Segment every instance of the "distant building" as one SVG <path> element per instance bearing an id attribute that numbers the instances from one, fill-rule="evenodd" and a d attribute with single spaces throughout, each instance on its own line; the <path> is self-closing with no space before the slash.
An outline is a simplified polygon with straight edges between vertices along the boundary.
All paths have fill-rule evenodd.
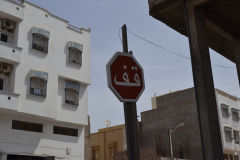
<path id="1" fill-rule="evenodd" d="M 182 90 L 159 96 L 152 97 L 152 104 L 153 110 L 146 111 L 141 113 L 141 122 L 139 126 L 139 134 L 140 156 L 142 160 L 169 159 L 165 157 L 170 157 L 170 150 L 168 128 L 173 129 L 181 123 L 185 125 L 179 128 L 172 134 L 174 157 L 179 159 L 202 160 L 202 152 L 199 126 L 196 101 L 195 98 L 195 92 L 194 88 L 189 88 L 191 89 Z M 216 95 L 222 139 L 225 160 L 239 160 L 240 148 L 239 138 L 240 124 L 239 112 L 240 110 L 240 99 L 224 92 L 216 88 Z M 123 125 L 102 129 L 100 129 L 98 133 L 91 134 L 92 160 L 112 160 L 114 155 L 114 160 L 127 160 L 125 133 L 125 127 Z M 119 147 L 112 152 L 110 152 L 112 144 L 125 144 L 123 145 L 114 145 Z"/>
<path id="2" fill-rule="evenodd" d="M 126 151 L 127 147 L 126 142 L 125 125 L 118 125 L 120 126 L 116 126 L 107 128 L 99 129 L 100 130 L 96 133 L 91 134 L 90 138 L 91 142 L 91 160 L 114 160 L 114 157 L 117 152 L 119 152 Z"/>
<path id="3" fill-rule="evenodd" d="M 21 2 L 14 0 L 0 0 L 0 160 L 39 160 L 50 159 L 73 160 L 84 160 L 87 152 L 86 147 L 90 143 L 84 140 L 88 138 L 88 87 L 90 84 L 90 29 L 79 29 L 70 25 L 67 21 L 54 15 L 46 10 L 27 1 Z"/>
<path id="4" fill-rule="evenodd" d="M 189 159 L 200 160 L 202 159 L 200 136 L 200 132 L 199 128 L 194 88 L 188 89 L 171 93 L 155 97 L 152 98 L 152 104 L 153 110 L 147 111 L 142 113 L 141 142 L 142 147 L 149 146 L 155 146 L 158 156 L 170 155 L 169 150 L 168 131 L 168 127 L 172 128 L 176 127 L 179 123 L 183 122 L 185 123 L 184 127 L 179 128 L 173 135 L 173 146 L 175 157 L 185 158 Z M 240 151 L 239 139 L 240 123 L 239 115 L 240 105 L 240 99 L 236 97 L 226 93 L 216 88 L 216 98 L 218 109 L 222 140 L 225 160 L 238 160 L 239 155 Z"/>

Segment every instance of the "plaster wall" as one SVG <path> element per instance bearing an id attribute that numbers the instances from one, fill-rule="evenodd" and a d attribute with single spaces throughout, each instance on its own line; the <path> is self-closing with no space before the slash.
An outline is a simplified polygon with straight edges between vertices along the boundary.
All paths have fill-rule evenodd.
<path id="1" fill-rule="evenodd" d="M 84 126 L 78 125 L 71 125 L 64 123 L 58 123 L 51 121 L 41 120 L 25 115 L 10 115 L 0 114 L 0 151 L 4 154 L 17 154 L 45 156 L 55 156 L 56 159 L 61 159 L 65 160 L 69 159 L 74 160 L 84 160 L 84 143 L 82 143 L 84 140 Z M 43 133 L 32 132 L 12 129 L 12 120 L 30 121 L 36 123 L 43 123 Z M 53 134 L 53 125 L 58 125 L 68 127 L 78 128 L 79 132 L 79 137 L 74 137 L 61 135 Z M 66 151 L 70 151 L 69 155 Z"/>

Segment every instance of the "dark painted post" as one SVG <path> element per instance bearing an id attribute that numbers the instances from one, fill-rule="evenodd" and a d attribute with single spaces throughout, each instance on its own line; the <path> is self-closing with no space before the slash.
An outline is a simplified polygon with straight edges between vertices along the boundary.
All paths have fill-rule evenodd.
<path id="1" fill-rule="evenodd" d="M 201 139 L 203 155 L 203 160 L 223 160 L 223 153 L 220 130 L 218 114 L 216 101 L 215 94 L 215 90 L 213 80 L 210 57 L 209 53 L 208 42 L 206 32 L 205 21 L 205 17 L 204 10 L 199 7 L 195 7 L 192 0 L 183 0 L 184 2 L 187 24 L 189 40 L 191 56 L 193 75 L 197 105 L 198 109 L 198 116 L 201 135 Z"/>
<path id="2" fill-rule="evenodd" d="M 126 129 L 127 146 L 127 150 L 128 160 L 139 160 L 139 154 L 138 135 L 138 122 L 137 117 L 136 102 L 124 102 L 125 123 Z M 130 54 L 132 53 L 128 53 L 128 49 L 127 34 L 127 29 L 126 25 L 123 25 L 122 30 L 122 34 L 123 52 L 126 53 Z"/>
<path id="3" fill-rule="evenodd" d="M 240 52 L 240 43 L 237 43 L 234 50 L 234 54 L 236 58 L 235 60 L 238 77 L 239 83 L 240 86 L 240 57 L 238 55 Z"/>

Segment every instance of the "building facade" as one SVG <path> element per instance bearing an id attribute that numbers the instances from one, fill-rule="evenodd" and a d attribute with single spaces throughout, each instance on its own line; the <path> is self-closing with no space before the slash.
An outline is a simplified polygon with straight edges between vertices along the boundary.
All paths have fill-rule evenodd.
<path id="1" fill-rule="evenodd" d="M 141 138 L 142 142 L 141 144 L 145 146 L 156 146 L 158 155 L 170 155 L 169 151 L 168 132 L 168 128 L 175 128 L 178 124 L 183 122 L 185 125 L 177 130 L 173 135 L 173 146 L 175 157 L 179 157 L 184 158 L 198 160 L 202 159 L 202 154 L 200 138 L 200 134 L 194 88 L 184 90 L 175 92 L 155 97 L 152 98 L 152 106 L 153 110 L 144 112 L 142 114 L 142 136 Z M 239 160 L 240 148 L 239 141 L 240 121 L 239 117 L 240 103 L 240 99 L 236 97 L 217 89 L 215 89 L 218 112 L 219 122 L 221 131 L 221 135 L 224 153 L 224 160 Z"/>
<path id="2" fill-rule="evenodd" d="M 239 160 L 240 159 L 239 154 L 240 156 L 240 141 L 239 137 L 240 127 L 240 120 L 239 116 L 240 106 L 240 99 L 236 97 L 226 93 L 218 89 L 216 89 L 216 98 L 218 107 L 219 119 L 220 127 L 221 131 L 222 141 L 224 152 L 224 158 L 227 159 L 231 159 L 229 160 L 235 159 Z"/>
<path id="3" fill-rule="evenodd" d="M 157 157 L 170 157 L 170 153 L 169 134 L 168 129 L 172 129 L 179 125 L 179 124 L 184 123 L 183 127 L 177 129 L 172 135 L 173 149 L 174 157 L 177 158 L 187 159 L 194 160 L 202 160 L 202 152 L 201 147 L 200 132 L 198 120 L 194 89 L 189 89 L 180 91 L 152 98 L 153 104 L 153 109 L 155 106 L 155 109 L 144 112 L 141 113 L 141 134 L 140 132 L 141 147 L 151 147 L 155 150 Z"/>
<path id="4" fill-rule="evenodd" d="M 91 134 L 90 138 L 91 142 L 91 160 L 114 160 L 117 152 L 121 152 L 126 151 L 127 147 L 126 140 L 125 125 L 118 125 L 120 126 L 116 126 L 107 128 L 99 129 L 100 130 L 96 133 Z"/>
<path id="5" fill-rule="evenodd" d="M 67 21 L 52 14 L 46 10 L 26 1 L 22 2 L 11 0 L 1 0 L 0 3 L 0 160 L 23 159 L 59 159 L 84 160 L 84 145 L 86 134 L 85 128 L 88 124 L 88 87 L 90 83 L 90 30 L 82 28 L 79 29 L 70 25 Z"/>

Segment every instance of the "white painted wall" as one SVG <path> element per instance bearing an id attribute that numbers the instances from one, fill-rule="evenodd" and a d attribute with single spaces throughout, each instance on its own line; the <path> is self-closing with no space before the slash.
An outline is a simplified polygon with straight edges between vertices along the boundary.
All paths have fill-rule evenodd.
<path id="1" fill-rule="evenodd" d="M 8 14 L 8 17 L 5 18 L 10 18 L 16 21 L 22 21 L 20 20 L 24 19 L 24 6 L 20 4 L 13 0 L 1 0 L 0 3 L 0 14 L 4 13 Z"/>
<path id="2" fill-rule="evenodd" d="M 71 125 L 64 123 L 58 123 L 51 121 L 42 120 L 40 122 L 44 124 L 43 133 L 30 132 L 26 131 L 16 130 L 11 129 L 12 125 L 12 119 L 17 120 L 28 121 L 32 122 L 39 123 L 40 120 L 32 117 L 24 115 L 8 115 L 0 114 L 0 125 L 1 129 L 0 136 L 0 150 L 2 153 L 13 154 L 36 155 L 34 156 L 54 156 L 58 159 L 62 159 L 63 160 L 67 159 L 76 160 L 84 160 L 84 127 L 80 125 Z M 79 128 L 79 137 L 75 137 L 60 135 L 53 134 L 53 125 L 58 125 L 68 127 Z M 67 156 L 67 148 L 71 149 L 71 153 Z"/>

